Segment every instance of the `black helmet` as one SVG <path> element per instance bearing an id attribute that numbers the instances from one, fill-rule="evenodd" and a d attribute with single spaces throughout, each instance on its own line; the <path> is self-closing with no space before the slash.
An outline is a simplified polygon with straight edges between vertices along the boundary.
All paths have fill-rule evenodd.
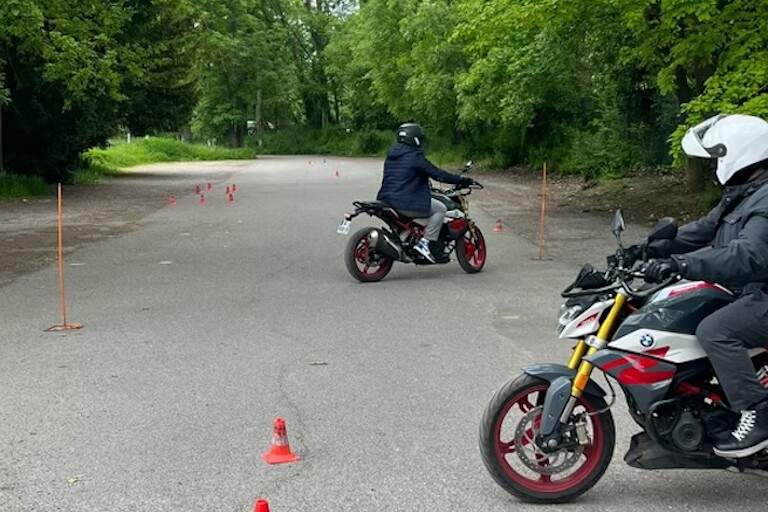
<path id="1" fill-rule="evenodd" d="M 397 131 L 397 141 L 399 142 L 418 147 L 422 146 L 426 140 L 426 136 L 421 126 L 415 123 L 406 123 L 401 125 L 400 125 Z"/>

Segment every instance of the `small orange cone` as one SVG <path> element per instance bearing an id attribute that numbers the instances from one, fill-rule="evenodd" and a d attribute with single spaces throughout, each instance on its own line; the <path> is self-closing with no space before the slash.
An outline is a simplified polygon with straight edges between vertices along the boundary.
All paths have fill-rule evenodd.
<path id="1" fill-rule="evenodd" d="M 300 460 L 298 456 L 291 452 L 287 436 L 287 432 L 285 422 L 282 418 L 276 418 L 274 424 L 274 430 L 272 442 L 269 452 L 261 455 L 261 458 L 270 464 L 277 464 L 294 462 Z"/>
<path id="2" fill-rule="evenodd" d="M 213 189 L 212 185 L 211 183 L 207 183 L 207 190 L 210 191 Z"/>
<path id="3" fill-rule="evenodd" d="M 196 185 L 195 189 L 195 193 L 198 194 L 200 194 L 200 186 L 198 185 Z"/>
<path id="4" fill-rule="evenodd" d="M 498 218 L 497 217 L 496 222 L 494 229 L 494 232 L 502 232 L 503 230 L 501 219 L 502 218 Z"/>
<path id="5" fill-rule="evenodd" d="M 176 200 L 174 196 L 172 194 L 169 199 L 169 205 L 171 206 L 175 206 L 176 204 Z"/>
<path id="6" fill-rule="evenodd" d="M 227 185 L 225 192 L 225 194 L 229 195 L 231 193 L 230 191 L 230 187 L 228 186 Z"/>
<path id="7" fill-rule="evenodd" d="M 270 512 L 269 504 L 267 500 L 265 499 L 257 499 L 255 503 L 254 512 Z"/>
<path id="8" fill-rule="evenodd" d="M 199 199 L 199 203 L 201 206 L 205 206 L 205 196 L 202 194 L 201 194 Z"/>
<path id="9" fill-rule="evenodd" d="M 232 193 L 235 193 L 237 190 L 235 183 L 234 185 L 233 183 L 231 190 Z"/>
<path id="10" fill-rule="evenodd" d="M 227 200 L 227 203 L 230 204 L 234 203 L 234 197 L 232 193 L 229 193 Z"/>
<path id="11" fill-rule="evenodd" d="M 337 169 L 334 174 L 334 178 L 339 178 L 339 172 Z"/>

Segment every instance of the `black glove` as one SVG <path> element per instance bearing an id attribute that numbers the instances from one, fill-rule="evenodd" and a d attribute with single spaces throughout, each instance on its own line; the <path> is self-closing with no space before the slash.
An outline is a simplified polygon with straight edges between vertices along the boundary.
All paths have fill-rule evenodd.
<path id="1" fill-rule="evenodd" d="M 463 187 L 468 187 L 475 184 L 476 183 L 474 179 L 467 177 L 461 177 L 461 180 L 460 185 Z"/>
<path id="2" fill-rule="evenodd" d="M 636 244 L 626 248 L 626 252 L 635 260 L 642 260 L 645 252 L 646 244 Z"/>
<path id="3" fill-rule="evenodd" d="M 645 254 L 647 258 L 663 258 L 665 259 L 670 257 L 671 253 L 672 240 L 662 239 L 653 240 L 644 245 L 645 249 Z"/>
<path id="4" fill-rule="evenodd" d="M 674 274 L 678 272 L 679 268 L 677 262 L 673 259 L 654 259 L 649 262 L 645 270 L 645 281 L 651 283 L 660 283 L 666 280 Z"/>

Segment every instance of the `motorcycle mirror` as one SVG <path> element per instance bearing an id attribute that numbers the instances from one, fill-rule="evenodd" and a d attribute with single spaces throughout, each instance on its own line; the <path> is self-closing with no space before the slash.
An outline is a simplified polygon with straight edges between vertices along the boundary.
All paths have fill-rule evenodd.
<path id="1" fill-rule="evenodd" d="M 660 219 L 648 235 L 648 240 L 670 240 L 675 238 L 677 234 L 678 228 L 677 224 L 674 218 L 668 217 Z"/>
<path id="2" fill-rule="evenodd" d="M 472 168 L 473 164 L 473 162 L 474 161 L 470 160 L 466 162 L 464 166 L 464 169 L 468 171 L 468 170 Z"/>
<path id="3" fill-rule="evenodd" d="M 612 232 L 618 239 L 621 235 L 625 229 L 625 224 L 623 216 L 621 209 L 617 209 L 614 218 L 612 228 Z"/>

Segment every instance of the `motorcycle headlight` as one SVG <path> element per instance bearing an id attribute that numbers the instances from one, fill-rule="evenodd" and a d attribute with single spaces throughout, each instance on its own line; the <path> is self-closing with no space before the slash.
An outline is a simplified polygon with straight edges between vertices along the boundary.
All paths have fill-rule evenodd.
<path id="1" fill-rule="evenodd" d="M 566 306 L 568 305 L 564 304 L 560 308 L 560 314 L 558 318 L 556 329 L 556 335 L 560 335 L 568 324 L 576 318 L 584 309 L 582 306 L 578 305 Z"/>

